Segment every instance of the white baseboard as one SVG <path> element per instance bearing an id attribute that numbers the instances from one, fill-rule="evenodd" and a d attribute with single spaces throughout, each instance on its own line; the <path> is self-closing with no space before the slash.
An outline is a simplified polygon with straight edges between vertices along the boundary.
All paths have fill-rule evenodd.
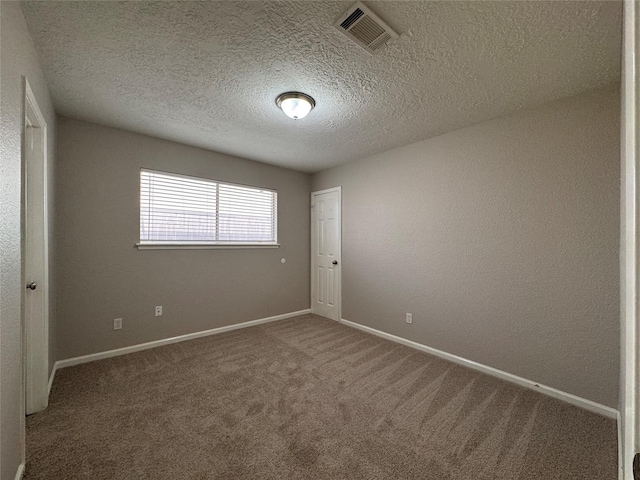
<path id="1" fill-rule="evenodd" d="M 18 467 L 15 477 L 15 480 L 21 480 L 23 477 L 25 469 L 25 464 L 23 463 L 21 463 Z"/>
<path id="2" fill-rule="evenodd" d="M 165 345 L 181 342 L 212 335 L 219 334 L 231 331 L 289 318 L 310 313 L 311 309 L 307 309 L 298 311 L 254 320 L 208 330 L 150 342 L 92 354 L 80 356 L 58 361 L 55 363 L 53 373 L 58 369 L 90 362 L 107 358 L 123 355 L 153 348 Z M 52 377 L 50 381 L 50 387 L 53 379 Z"/>
<path id="3" fill-rule="evenodd" d="M 419 343 L 362 325 L 357 323 L 342 319 L 340 322 L 346 325 L 372 334 L 416 349 L 458 364 L 481 372 L 516 384 L 539 392 L 598 414 L 614 419 L 618 418 L 618 410 L 559 390 L 483 364 L 424 345 Z"/>
<path id="4" fill-rule="evenodd" d="M 53 367 L 49 377 L 47 395 L 50 395 L 52 387 L 55 377 L 60 362 L 56 361 Z"/>

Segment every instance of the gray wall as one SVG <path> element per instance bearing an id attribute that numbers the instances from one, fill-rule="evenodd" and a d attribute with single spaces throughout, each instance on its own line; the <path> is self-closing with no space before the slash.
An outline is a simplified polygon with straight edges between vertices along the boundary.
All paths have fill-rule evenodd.
<path id="1" fill-rule="evenodd" d="M 343 314 L 344 318 L 530 379 L 612 407 L 617 408 L 619 369 L 619 91 L 613 87 L 523 111 L 315 174 L 312 178 L 313 191 L 343 185 Z M 413 325 L 404 323 L 405 312 L 413 313 Z"/>
<path id="2" fill-rule="evenodd" d="M 133 133 L 66 118 L 59 118 L 57 190 L 58 254 L 56 267 L 59 279 L 58 304 L 58 358 L 63 359 L 214 328 L 309 308 L 309 175 Z M 279 249 L 191 250 L 164 250 L 140 251 L 133 246 L 139 239 L 139 171 L 141 167 L 276 189 L 278 193 Z M 113 331 L 113 318 L 123 317 L 123 330 Z M 154 305 L 163 305 L 163 317 L 154 317 Z"/>
<path id="3" fill-rule="evenodd" d="M 49 168 L 49 203 L 51 212 L 54 199 L 53 181 L 55 141 L 55 116 L 48 90 L 18 2 L 2 1 L 0 5 L 0 80 L 1 84 L 0 103 L 0 337 L 0 399 L 1 433 L 0 478 L 13 479 L 22 458 L 24 431 L 22 376 L 21 296 L 23 292 L 23 282 L 21 276 L 21 178 L 22 158 L 21 151 L 23 115 L 23 74 L 27 77 L 47 123 L 48 128 Z M 50 324 L 50 369 L 55 358 L 55 325 Z M 50 316 L 52 324 L 55 317 L 55 303 L 52 280 L 50 296 Z M 53 238 L 50 238 L 50 274 L 53 281 Z M 53 231 L 53 223 L 50 222 L 50 235 Z"/>

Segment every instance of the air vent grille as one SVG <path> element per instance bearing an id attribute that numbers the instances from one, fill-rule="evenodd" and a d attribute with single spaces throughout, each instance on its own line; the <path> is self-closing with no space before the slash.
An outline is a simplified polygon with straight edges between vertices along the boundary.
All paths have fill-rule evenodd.
<path id="1" fill-rule="evenodd" d="M 361 9 L 357 8 L 356 8 L 354 12 L 345 20 L 340 24 L 341 27 L 346 30 L 347 29 L 356 21 L 362 16 L 364 15 L 364 13 Z"/>
<path id="2" fill-rule="evenodd" d="M 370 53 L 373 53 L 381 47 L 393 39 L 397 38 L 398 34 L 394 31 L 378 16 L 360 2 L 357 2 L 335 22 L 334 26 Z"/>

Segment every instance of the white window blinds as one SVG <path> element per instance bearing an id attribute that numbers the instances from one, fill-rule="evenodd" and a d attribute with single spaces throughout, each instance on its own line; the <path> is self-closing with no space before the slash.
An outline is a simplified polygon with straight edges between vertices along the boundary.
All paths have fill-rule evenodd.
<path id="1" fill-rule="evenodd" d="M 142 169 L 140 176 L 140 244 L 219 244 L 223 245 L 246 244 L 277 244 L 277 192 L 253 187 L 223 183 L 211 180 Z"/>

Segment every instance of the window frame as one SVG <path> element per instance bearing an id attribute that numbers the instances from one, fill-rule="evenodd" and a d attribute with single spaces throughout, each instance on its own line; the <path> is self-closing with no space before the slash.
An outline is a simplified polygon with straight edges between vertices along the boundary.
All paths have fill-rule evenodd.
<path id="1" fill-rule="evenodd" d="M 183 249 L 250 249 L 279 248 L 278 237 L 278 191 L 275 189 L 252 185 L 223 181 L 215 179 L 195 176 L 149 168 L 141 167 L 139 171 L 138 184 L 138 242 L 134 245 L 140 250 L 160 250 Z M 142 195 L 142 173 L 144 171 L 178 177 L 214 183 L 218 186 L 224 185 L 248 188 L 271 192 L 275 194 L 274 223 L 274 231 L 275 241 L 271 242 L 254 242 L 220 241 L 189 241 L 185 242 L 177 241 L 151 240 L 144 241 L 140 237 L 141 217 Z M 216 204 L 216 210 L 220 205 Z"/>

